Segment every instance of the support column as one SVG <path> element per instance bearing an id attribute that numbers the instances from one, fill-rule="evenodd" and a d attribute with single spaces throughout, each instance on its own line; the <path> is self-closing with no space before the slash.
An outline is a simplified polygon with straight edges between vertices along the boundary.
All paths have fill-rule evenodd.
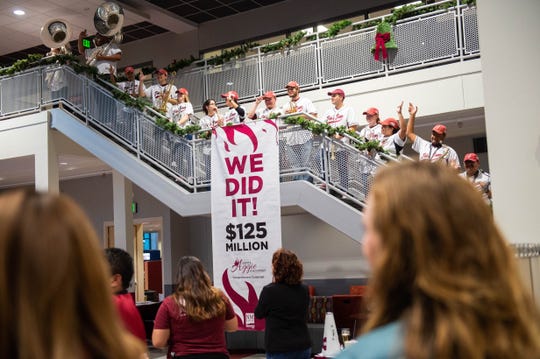
<path id="1" fill-rule="evenodd" d="M 58 158 L 56 147 L 51 129 L 45 128 L 44 136 L 47 137 L 43 143 L 42 151 L 37 151 L 34 158 L 35 176 L 35 189 L 38 191 L 53 193 L 59 193 L 59 181 Z"/>
<path id="2" fill-rule="evenodd" d="M 525 242 L 532 243 L 540 243 L 540 222 L 538 215 L 540 172 L 540 68 L 536 65 L 540 54 L 540 46 L 534 35 L 540 33 L 540 22 L 538 18 L 540 11 L 540 0 L 521 0 L 510 3 L 506 0 L 477 0 L 478 21 L 485 104 L 486 131 L 489 154 L 489 164 L 492 180 L 493 206 L 495 219 L 509 241 L 513 243 Z"/>
<path id="3" fill-rule="evenodd" d="M 133 218 L 131 210 L 132 196 L 132 183 L 117 171 L 113 170 L 112 172 L 113 182 L 113 204 L 114 226 L 114 231 L 115 247 L 121 248 L 125 250 L 134 258 L 134 237 Z"/>

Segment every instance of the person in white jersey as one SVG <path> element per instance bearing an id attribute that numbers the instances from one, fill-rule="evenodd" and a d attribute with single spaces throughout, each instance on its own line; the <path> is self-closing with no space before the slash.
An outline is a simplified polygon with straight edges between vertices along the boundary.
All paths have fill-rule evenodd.
<path id="1" fill-rule="evenodd" d="M 156 71 L 155 73 L 157 77 L 157 83 L 147 88 L 139 93 L 139 97 L 148 97 L 152 102 L 153 107 L 159 110 L 164 109 L 166 114 L 174 104 L 175 106 L 178 102 L 177 97 L 177 87 L 171 82 L 169 82 L 167 70 L 162 68 Z M 140 80 L 143 81 L 144 80 L 141 76 Z M 164 106 L 164 101 L 166 103 Z"/>
<path id="2" fill-rule="evenodd" d="M 238 93 L 235 91 L 229 91 L 220 95 L 225 99 L 228 110 L 224 113 L 223 117 L 225 125 L 230 124 L 236 124 L 240 123 L 244 121 L 246 112 L 244 108 L 238 103 L 239 97 Z"/>
<path id="3" fill-rule="evenodd" d="M 99 75 L 105 80 L 109 80 L 111 71 L 116 76 L 117 66 L 118 62 L 122 59 L 122 51 L 114 41 L 110 38 L 97 33 L 96 34 L 93 41 L 95 46 L 95 48 L 85 49 L 83 45 L 83 39 L 87 37 L 87 31 L 83 30 L 79 35 L 78 42 L 78 50 L 81 55 L 83 55 L 86 61 L 91 61 L 89 60 L 94 59 L 92 66 L 96 67 Z"/>
<path id="4" fill-rule="evenodd" d="M 181 167 L 177 169 L 189 180 L 193 176 L 192 171 L 192 145 L 187 140 L 192 140 L 192 134 L 185 135 L 186 140 L 177 138 L 176 137 L 173 146 L 171 167 L 177 167 L 179 162 Z M 169 121 L 177 124 L 180 128 L 184 128 L 190 124 L 190 117 L 194 114 L 193 107 L 189 99 L 189 94 L 188 90 L 184 88 L 181 88 L 176 91 L 178 103 L 174 105 L 172 105 L 168 114 Z"/>
<path id="5" fill-rule="evenodd" d="M 317 148 L 314 149 L 313 140 L 313 134 L 308 130 L 295 129 L 295 130 L 286 134 L 285 137 L 287 144 L 286 149 L 288 162 L 294 172 L 304 172 L 293 176 L 293 180 L 305 180 L 313 183 L 313 178 L 307 173 L 311 167 L 311 162 L 312 154 L 319 149 Z M 300 89 L 299 84 L 295 81 L 289 81 L 285 87 L 290 100 L 281 107 L 281 114 L 307 113 L 317 118 L 317 111 L 311 100 L 305 97 L 300 97 Z"/>
<path id="6" fill-rule="evenodd" d="M 128 66 L 123 70 L 127 80 L 116 83 L 117 87 L 123 92 L 133 97 L 139 97 L 140 92 L 145 90 L 144 81 L 139 81 L 141 80 L 135 78 L 134 69 L 132 66 Z M 138 74 L 140 79 L 143 75 L 142 72 Z M 110 78 L 114 80 L 114 76 Z"/>
<path id="7" fill-rule="evenodd" d="M 412 149 L 418 153 L 419 153 L 419 160 L 423 161 L 424 160 L 442 164 L 457 169 L 461 168 L 459 158 L 455 150 L 443 143 L 447 133 L 447 129 L 445 125 L 441 124 L 437 124 L 433 127 L 431 135 L 431 141 L 424 140 L 424 139 L 414 133 L 415 116 L 409 119 L 407 126 L 407 137 L 412 143 Z"/>
<path id="8" fill-rule="evenodd" d="M 397 108 L 397 111 L 399 122 L 393 118 L 388 118 L 381 122 L 381 128 L 383 137 L 380 140 L 380 144 L 383 149 L 394 155 L 399 156 L 399 155 L 405 144 L 407 138 L 406 133 L 406 123 L 402 113 L 403 101 Z M 410 104 L 409 107 L 409 118 L 416 115 L 416 108 Z"/>
<path id="9" fill-rule="evenodd" d="M 121 136 L 125 137 L 128 141 L 132 142 L 135 138 L 135 112 L 134 107 L 126 106 L 120 102 L 117 102 L 117 109 L 118 119 L 117 123 L 119 126 L 118 130 L 119 130 Z M 113 69 L 111 68 L 110 78 L 112 83 L 116 85 L 121 91 L 133 97 L 139 97 L 139 93 L 145 90 L 144 81 L 141 81 L 135 78 L 134 67 L 128 66 L 123 70 L 127 80 L 116 83 L 116 78 L 113 73 Z M 139 78 L 143 77 L 142 71 L 139 75 Z"/>
<path id="10" fill-rule="evenodd" d="M 203 112 L 206 114 L 200 119 L 199 124 L 202 130 L 212 130 L 219 126 L 224 126 L 225 123 L 223 117 L 219 114 L 215 99 L 208 99 L 202 104 Z M 211 145 L 210 141 L 206 141 L 202 149 L 205 165 L 204 172 L 205 170 L 205 176 L 203 179 L 209 184 L 211 177 Z M 199 155 L 198 152 L 195 154 Z"/>
<path id="11" fill-rule="evenodd" d="M 465 171 L 459 174 L 470 182 L 481 192 L 485 202 L 491 206 L 492 202 L 491 201 L 492 196 L 491 189 L 491 182 L 490 175 L 486 172 L 480 169 L 480 163 L 478 155 L 475 153 L 467 153 L 464 157 L 464 161 Z"/>
<path id="12" fill-rule="evenodd" d="M 343 90 L 339 88 L 327 93 L 331 98 L 332 105 L 325 113 L 321 120 L 333 128 L 344 127 L 348 130 L 355 132 L 359 124 L 359 122 L 356 118 L 353 108 L 344 104 L 345 94 Z M 348 191 L 348 169 L 349 151 L 341 145 L 332 143 L 330 146 L 330 156 L 328 157 L 330 162 L 330 169 L 338 172 L 340 185 L 343 190 Z M 349 140 L 344 136 L 338 134 L 334 134 L 335 139 L 343 143 L 349 143 Z"/>
<path id="13" fill-rule="evenodd" d="M 380 140 L 382 137 L 381 127 L 380 122 L 379 111 L 377 108 L 372 107 L 363 112 L 364 113 L 367 125 L 362 128 L 359 133 L 359 136 L 367 141 Z"/>
<path id="14" fill-rule="evenodd" d="M 280 114 L 280 110 L 277 105 L 276 96 L 273 91 L 267 91 L 261 96 L 257 97 L 255 103 L 250 111 L 247 115 L 248 118 L 252 120 L 259 119 L 268 119 L 275 116 Z M 265 103 L 265 108 L 258 108 L 261 102 Z"/>

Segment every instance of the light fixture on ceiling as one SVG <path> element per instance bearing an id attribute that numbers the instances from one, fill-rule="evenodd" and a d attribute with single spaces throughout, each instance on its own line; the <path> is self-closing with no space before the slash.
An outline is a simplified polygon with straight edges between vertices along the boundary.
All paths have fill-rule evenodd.
<path id="1" fill-rule="evenodd" d="M 24 10 L 20 9 L 15 9 L 14 11 L 13 9 L 13 14 L 14 14 L 18 16 L 22 16 L 26 14 L 26 12 Z"/>

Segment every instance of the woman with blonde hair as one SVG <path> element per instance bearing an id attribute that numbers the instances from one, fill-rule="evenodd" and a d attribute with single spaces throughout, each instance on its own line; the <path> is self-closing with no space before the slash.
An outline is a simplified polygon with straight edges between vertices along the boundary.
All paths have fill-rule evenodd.
<path id="1" fill-rule="evenodd" d="M 191 256 L 184 256 L 179 261 L 176 279 L 177 287 L 173 294 L 164 299 L 156 315 L 152 337 L 152 342 L 155 347 L 161 348 L 168 347 L 168 358 L 203 359 L 225 359 L 229 358 L 225 340 L 225 331 L 231 332 L 237 330 L 237 319 L 231 304 L 221 290 L 212 286 L 211 280 L 203 265 L 198 258 Z"/>
<path id="2" fill-rule="evenodd" d="M 379 358 L 440 359 L 461 358 L 474 359 L 497 358 L 503 359 L 524 358 L 540 358 L 540 315 L 530 295 L 525 289 L 517 269 L 514 253 L 497 228 L 490 210 L 477 191 L 448 167 L 424 161 L 403 163 L 380 170 L 369 195 L 364 220 L 363 252 L 372 268 L 372 277 L 369 283 L 370 313 L 359 342 L 340 354 L 339 359 L 358 358 Z"/>
<path id="3" fill-rule="evenodd" d="M 70 199 L 61 195 L 17 191 L 0 195 L 0 357 L 15 359 L 47 358 L 52 359 L 79 358 L 95 358 L 126 359 L 146 357 L 146 346 L 123 328 L 113 303 L 109 281 L 109 270 L 94 230 L 82 210 Z"/>

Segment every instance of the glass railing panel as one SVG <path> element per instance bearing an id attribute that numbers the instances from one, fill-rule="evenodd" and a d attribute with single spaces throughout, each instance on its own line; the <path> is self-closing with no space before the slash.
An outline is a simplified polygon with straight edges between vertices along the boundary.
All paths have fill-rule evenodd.
<path id="1" fill-rule="evenodd" d="M 289 81 L 294 80 L 298 82 L 301 87 L 317 85 L 318 80 L 316 44 L 312 44 L 297 47 L 283 52 L 278 52 L 261 56 L 261 62 L 263 77 L 263 81 L 262 88 L 266 91 L 271 90 L 277 93 L 285 93 L 285 86 Z"/>
<path id="2" fill-rule="evenodd" d="M 0 91 L 1 115 L 6 116 L 22 112 L 37 110 L 40 106 L 41 97 L 40 92 L 41 76 L 40 69 L 34 69 L 32 71 L 21 73 L 0 79 Z"/>
<path id="3" fill-rule="evenodd" d="M 366 76 L 384 72 L 384 68 L 383 63 L 374 60 L 373 56 L 369 56 L 374 43 L 375 31 L 372 31 L 359 33 L 352 35 L 321 42 L 320 48 L 321 50 L 321 65 L 323 78 L 322 82 L 329 82 L 362 76 Z"/>
<path id="4" fill-rule="evenodd" d="M 389 66 L 390 69 L 414 65 L 446 58 L 450 58 L 459 55 L 457 38 L 456 17 L 455 11 L 451 11 L 421 19 L 397 24 L 394 31 L 395 39 L 398 49 L 394 60 Z"/>
<path id="5" fill-rule="evenodd" d="M 467 55 L 478 53 L 480 51 L 479 42 L 478 31 L 477 14 L 476 7 L 467 7 L 462 10 L 463 33 L 464 45 L 464 54 Z"/>
<path id="6" fill-rule="evenodd" d="M 257 58 L 253 57 L 248 59 L 232 61 L 220 66 L 208 69 L 207 74 L 208 93 L 210 98 L 214 98 L 219 104 L 224 102 L 220 95 L 229 91 L 233 90 L 243 97 L 254 97 L 258 95 L 258 83 L 260 83 L 259 76 Z"/>

